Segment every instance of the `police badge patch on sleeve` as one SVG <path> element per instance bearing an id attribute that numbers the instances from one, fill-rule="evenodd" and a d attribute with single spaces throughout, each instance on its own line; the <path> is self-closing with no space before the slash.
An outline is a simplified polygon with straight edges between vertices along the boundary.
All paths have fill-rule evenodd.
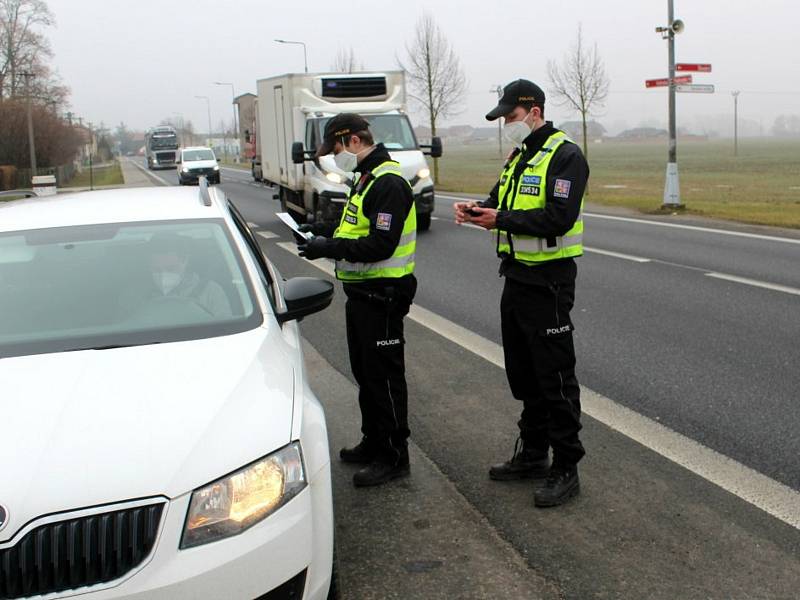
<path id="1" fill-rule="evenodd" d="M 389 231 L 391 227 L 392 214 L 388 213 L 378 213 L 376 223 L 376 227 L 378 230 Z"/>
<path id="2" fill-rule="evenodd" d="M 553 194 L 555 197 L 568 198 L 571 185 L 571 181 L 562 179 L 556 179 L 555 181 Z"/>

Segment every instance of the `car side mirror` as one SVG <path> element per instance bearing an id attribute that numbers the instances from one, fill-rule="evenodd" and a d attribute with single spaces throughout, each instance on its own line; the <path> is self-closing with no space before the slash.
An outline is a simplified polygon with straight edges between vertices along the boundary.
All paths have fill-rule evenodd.
<path id="1" fill-rule="evenodd" d="M 431 138 L 431 145 L 420 145 L 420 147 L 428 150 L 423 153 L 434 158 L 438 158 L 442 156 L 443 150 L 442 142 L 440 137 L 436 136 Z"/>
<path id="2" fill-rule="evenodd" d="M 334 292 L 334 287 L 332 283 L 322 279 L 307 277 L 296 277 L 283 282 L 283 296 L 286 306 L 284 311 L 276 314 L 277 321 L 282 324 L 289 321 L 296 320 L 300 321 L 306 316 L 321 311 L 331 304 Z"/>

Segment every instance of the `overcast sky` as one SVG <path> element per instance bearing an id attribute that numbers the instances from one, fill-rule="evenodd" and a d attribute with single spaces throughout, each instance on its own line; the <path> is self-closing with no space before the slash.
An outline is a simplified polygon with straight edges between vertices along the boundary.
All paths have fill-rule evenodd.
<path id="1" fill-rule="evenodd" d="M 413 34 L 416 19 L 426 10 L 430 12 L 458 54 L 470 85 L 460 114 L 448 123 L 481 126 L 494 98 L 489 88 L 519 77 L 533 79 L 549 92 L 546 68 L 547 58 L 560 59 L 573 42 L 580 21 L 586 41 L 597 44 L 611 82 L 609 98 L 598 119 L 615 132 L 624 126 L 657 125 L 666 121 L 666 91 L 644 89 L 645 78 L 666 77 L 667 45 L 653 29 L 667 22 L 667 0 L 563 0 L 552 2 L 509 0 L 402 0 L 394 3 L 375 0 L 224 0 L 47 0 L 58 24 L 46 32 L 53 45 L 55 66 L 72 90 L 72 109 L 85 119 L 110 126 L 123 121 L 133 128 L 145 128 L 177 114 L 193 121 L 197 130 L 207 129 L 206 103 L 195 95 L 208 95 L 215 128 L 221 118 L 232 120 L 230 87 L 212 86 L 213 81 L 233 82 L 237 94 L 255 90 L 256 79 L 303 69 L 303 47 L 275 44 L 274 37 L 307 42 L 309 71 L 329 71 L 339 47 L 350 48 L 369 71 L 395 68 Z M 800 4 L 786 0 L 761 0 L 757 3 L 728 0 L 675 0 L 675 15 L 686 22 L 686 31 L 677 37 L 677 61 L 713 63 L 713 73 L 695 75 L 694 83 L 715 83 L 717 94 L 679 94 L 677 124 L 698 131 L 733 114 L 732 90 L 743 90 L 739 100 L 740 116 L 769 130 L 777 114 L 800 114 L 800 52 L 797 37 Z M 549 102 L 547 117 L 558 122 L 572 117 L 568 111 Z"/>

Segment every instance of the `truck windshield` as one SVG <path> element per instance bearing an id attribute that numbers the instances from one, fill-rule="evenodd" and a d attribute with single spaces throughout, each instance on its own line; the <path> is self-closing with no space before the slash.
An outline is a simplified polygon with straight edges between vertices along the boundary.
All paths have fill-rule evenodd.
<path id="1" fill-rule="evenodd" d="M 146 222 L 77 226 L 0 234 L 0 357 L 182 341 L 228 335 L 252 329 L 261 323 L 261 316 L 239 254 L 222 222 L 210 219 L 199 221 Z"/>
<path id="2" fill-rule="evenodd" d="M 383 143 L 387 150 L 418 150 L 418 145 L 410 124 L 406 115 L 398 114 L 391 114 L 387 115 L 362 115 L 370 124 L 370 128 L 377 143 Z M 321 140 L 328 118 L 319 119 L 318 139 Z"/>
<path id="3" fill-rule="evenodd" d="M 151 149 L 164 148 L 177 148 L 178 146 L 177 136 L 173 135 L 166 135 L 168 136 L 151 137 L 150 141 L 150 145 Z"/>

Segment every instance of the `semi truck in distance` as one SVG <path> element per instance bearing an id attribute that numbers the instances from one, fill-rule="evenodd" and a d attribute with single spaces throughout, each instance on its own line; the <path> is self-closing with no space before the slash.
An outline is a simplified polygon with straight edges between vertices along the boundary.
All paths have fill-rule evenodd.
<path id="1" fill-rule="evenodd" d="M 178 157 L 179 141 L 177 132 L 172 126 L 160 126 L 149 129 L 145 134 L 145 153 L 148 169 L 162 168 L 175 168 L 176 162 Z"/>
<path id="2" fill-rule="evenodd" d="M 330 161 L 314 159 L 314 155 L 321 142 L 326 122 L 337 113 L 351 112 L 360 114 L 368 121 L 376 143 L 383 143 L 395 161 L 400 163 L 403 175 L 411 184 L 415 199 L 418 229 L 427 230 L 430 226 L 434 203 L 434 185 L 425 155 L 437 157 L 442 153 L 441 141 L 434 137 L 429 146 L 419 144 L 407 115 L 405 77 L 404 71 L 389 71 L 348 74 L 289 74 L 262 79 L 257 82 L 256 151 L 252 167 L 254 178 L 273 184 L 277 188 L 282 210 L 290 212 L 299 222 L 338 221 L 348 193 L 349 175 L 337 171 Z"/>

